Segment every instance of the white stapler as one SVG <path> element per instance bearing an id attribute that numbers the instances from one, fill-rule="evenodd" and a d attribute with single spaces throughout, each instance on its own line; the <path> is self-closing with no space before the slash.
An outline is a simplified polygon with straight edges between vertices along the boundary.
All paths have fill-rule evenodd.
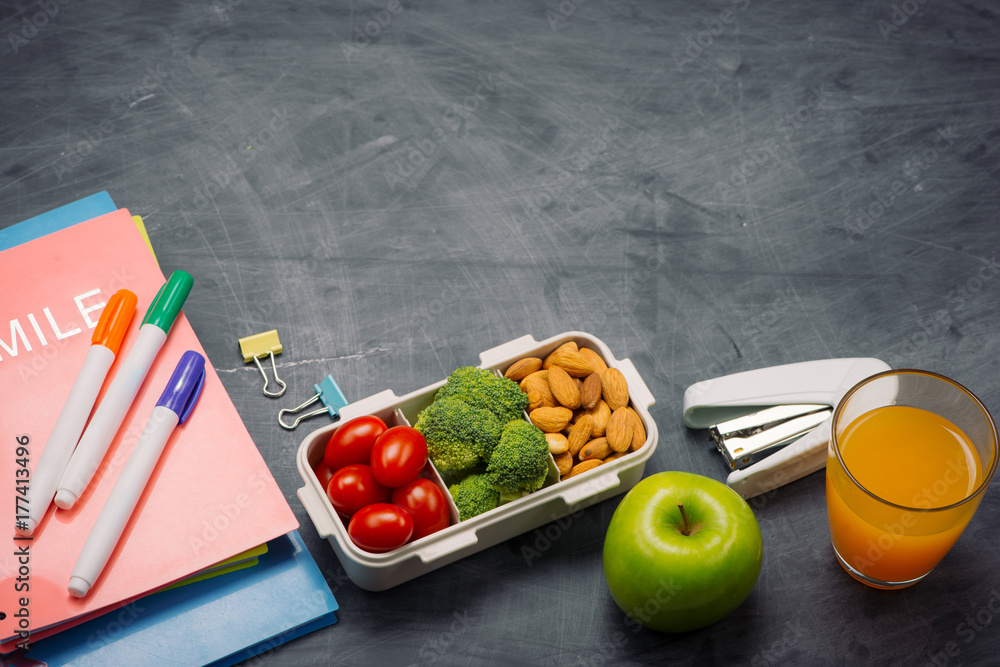
<path id="1" fill-rule="evenodd" d="M 884 361 L 872 358 L 843 358 L 796 363 L 743 372 L 697 383 L 686 389 L 683 403 L 685 424 L 692 429 L 708 428 L 711 436 L 732 470 L 726 482 L 744 498 L 753 498 L 825 467 L 831 431 L 831 416 L 834 408 L 850 388 L 867 377 L 891 369 Z"/>

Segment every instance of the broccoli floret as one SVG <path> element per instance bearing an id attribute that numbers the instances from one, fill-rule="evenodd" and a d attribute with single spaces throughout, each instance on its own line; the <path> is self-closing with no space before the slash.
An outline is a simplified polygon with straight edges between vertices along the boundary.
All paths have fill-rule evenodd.
<path id="1" fill-rule="evenodd" d="M 523 420 L 515 420 L 506 424 L 503 428 L 500 441 L 493 453 L 486 471 L 486 476 L 492 486 L 505 497 L 517 496 L 536 491 L 544 485 L 549 469 L 549 458 L 547 441 L 543 433 L 535 426 Z"/>
<path id="2" fill-rule="evenodd" d="M 429 456 L 434 465 L 442 472 L 460 472 L 489 461 L 492 453 L 500 440 L 502 425 L 490 411 L 470 405 L 456 398 L 439 398 L 419 414 L 415 428 L 422 433 L 427 443 Z"/>
<path id="3" fill-rule="evenodd" d="M 499 494 L 489 483 L 485 476 L 480 474 L 473 474 L 466 477 L 460 482 L 449 487 L 449 491 L 454 499 L 455 503 L 459 510 L 460 520 L 464 521 L 497 507 L 499 503 Z"/>
<path id="4" fill-rule="evenodd" d="M 438 390 L 435 400 L 449 397 L 458 398 L 473 406 L 489 410 L 497 417 L 501 424 L 520 418 L 528 403 L 528 397 L 515 382 L 507 378 L 498 377 L 490 370 L 474 367 L 463 367 L 454 371 L 448 378 L 445 385 Z"/>

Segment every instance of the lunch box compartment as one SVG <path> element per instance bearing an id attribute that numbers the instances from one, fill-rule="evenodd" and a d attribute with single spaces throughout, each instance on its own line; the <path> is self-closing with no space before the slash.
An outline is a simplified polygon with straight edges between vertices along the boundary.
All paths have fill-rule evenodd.
<path id="1" fill-rule="evenodd" d="M 564 481 L 558 481 L 558 473 L 552 464 L 552 474 L 542 489 L 463 522 L 459 522 L 457 509 L 440 475 L 430 465 L 424 474 L 442 488 L 451 509 L 452 526 L 387 553 L 375 554 L 360 549 L 350 540 L 345 523 L 334 509 L 313 469 L 322 459 L 330 434 L 346 421 L 362 415 L 377 415 L 389 426 L 415 423 L 420 412 L 430 404 L 444 379 L 401 397 L 387 390 L 352 403 L 341 409 L 339 421 L 307 434 L 297 450 L 297 465 L 304 484 L 297 493 L 321 537 L 329 541 L 350 579 L 361 588 L 372 591 L 385 590 L 501 542 L 629 490 L 642 478 L 646 462 L 656 449 L 658 430 L 648 411 L 655 401 L 630 360 L 617 360 L 602 341 L 585 332 L 567 332 L 540 342 L 529 336 L 521 337 L 480 354 L 480 366 L 503 373 L 513 362 L 525 357 L 544 357 L 564 343 L 573 341 L 598 353 L 609 367 L 619 368 L 627 381 L 631 406 L 642 420 L 648 438 L 642 447 L 618 459 Z"/>

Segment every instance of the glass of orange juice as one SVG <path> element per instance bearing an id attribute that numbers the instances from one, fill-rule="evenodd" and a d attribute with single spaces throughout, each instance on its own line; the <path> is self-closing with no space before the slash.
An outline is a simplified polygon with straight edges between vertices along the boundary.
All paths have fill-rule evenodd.
<path id="1" fill-rule="evenodd" d="M 934 373 L 916 370 L 891 370 L 863 380 L 847 393 L 834 411 L 826 472 L 827 507 L 832 543 L 839 562 L 852 577 L 875 588 L 892 589 L 908 587 L 926 576 L 953 546 L 976 510 L 997 467 L 997 431 L 991 416 L 975 395 L 954 381 Z"/>

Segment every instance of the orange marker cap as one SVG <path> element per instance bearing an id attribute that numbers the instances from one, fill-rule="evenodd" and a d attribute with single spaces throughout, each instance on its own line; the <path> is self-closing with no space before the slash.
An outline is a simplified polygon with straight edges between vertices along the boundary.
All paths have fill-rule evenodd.
<path id="1" fill-rule="evenodd" d="M 134 293 L 126 289 L 120 289 L 109 299 L 102 313 L 92 338 L 92 344 L 104 346 L 117 356 L 120 347 L 136 309 L 137 297 Z"/>

